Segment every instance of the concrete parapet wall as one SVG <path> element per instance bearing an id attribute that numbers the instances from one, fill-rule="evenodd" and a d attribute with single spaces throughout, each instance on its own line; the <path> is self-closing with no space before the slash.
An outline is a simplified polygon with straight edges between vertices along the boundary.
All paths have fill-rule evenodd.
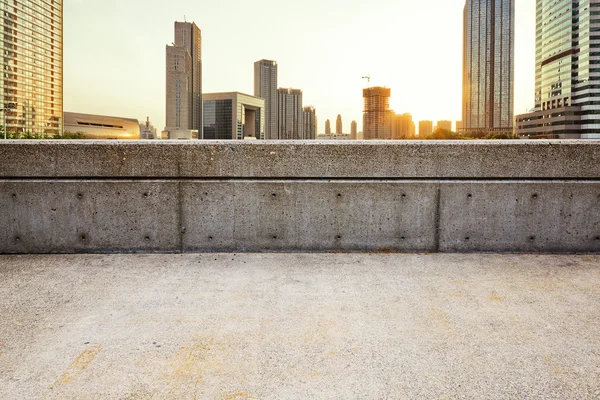
<path id="1" fill-rule="evenodd" d="M 600 252 L 600 141 L 420 142 L 366 142 L 344 143 L 300 142 L 138 142 L 132 143 L 102 142 L 11 141 L 0 144 L 0 253 L 259 251 L 500 252 Z"/>

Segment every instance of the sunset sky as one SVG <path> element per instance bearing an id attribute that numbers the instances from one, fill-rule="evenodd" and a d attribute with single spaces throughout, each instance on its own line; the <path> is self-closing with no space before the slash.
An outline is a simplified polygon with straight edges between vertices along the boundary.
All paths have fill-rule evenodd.
<path id="1" fill-rule="evenodd" d="M 416 120 L 461 120 L 463 0 L 370 0 L 305 0 L 298 2 L 271 0 L 256 2 L 237 0 L 101 0 L 65 0 L 65 105 L 66 111 L 136 118 L 144 121 L 147 115 L 160 131 L 165 126 L 165 46 L 173 41 L 173 24 L 174 20 L 194 22 L 201 28 L 203 37 L 203 92 L 237 91 L 253 95 L 253 62 L 263 58 L 275 60 L 279 63 L 279 86 L 303 89 L 304 105 L 315 105 L 319 121 L 319 132 L 323 132 L 326 119 L 331 119 L 333 125 L 338 114 L 342 114 L 345 132 L 349 132 L 351 120 L 356 120 L 362 130 L 362 90 L 367 84 L 361 77 L 370 73 L 373 84 L 392 88 L 391 106 L 397 112 L 411 112 Z M 531 0 L 516 0 L 516 32 L 515 115 L 533 107 L 535 40 L 535 2 Z"/>

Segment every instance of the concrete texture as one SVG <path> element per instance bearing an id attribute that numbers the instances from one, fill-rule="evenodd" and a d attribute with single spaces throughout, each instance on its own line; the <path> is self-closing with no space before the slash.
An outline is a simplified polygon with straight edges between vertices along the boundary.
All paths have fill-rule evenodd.
<path id="1" fill-rule="evenodd" d="M 380 399 L 599 399 L 600 391 L 600 256 L 323 254 L 190 254 L 186 255 L 148 255 L 0 256 L 0 398 L 7 399 Z"/>
<path id="2" fill-rule="evenodd" d="M 292 141 L 285 142 L 269 141 L 246 142 L 240 141 L 149 141 L 124 142 L 102 141 L 8 141 L 0 144 L 0 178 L 48 177 L 111 178 L 135 177 L 140 178 L 338 178 L 431 178 L 435 179 L 498 178 L 565 178 L 572 179 L 595 178 L 600 177 L 600 140 L 534 141 L 514 140 L 510 141 L 426 141 L 344 142 Z"/>

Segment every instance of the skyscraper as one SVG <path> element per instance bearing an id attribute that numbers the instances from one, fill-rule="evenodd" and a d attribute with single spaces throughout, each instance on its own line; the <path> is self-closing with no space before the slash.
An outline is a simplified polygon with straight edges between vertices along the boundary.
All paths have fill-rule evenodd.
<path id="1" fill-rule="evenodd" d="M 303 107 L 303 117 L 304 135 L 304 139 L 316 139 L 317 133 L 317 128 L 316 111 L 315 107 L 311 106 Z"/>
<path id="2" fill-rule="evenodd" d="M 463 121 L 465 130 L 502 131 L 512 131 L 513 124 L 514 96 L 514 17 L 515 8 L 514 0 L 467 0 L 464 9 L 463 54 Z"/>
<path id="3" fill-rule="evenodd" d="M 176 129 L 181 130 L 198 130 L 198 136 L 201 137 L 203 123 L 202 84 L 201 30 L 194 23 L 180 22 L 174 22 L 174 44 L 166 47 L 166 130 Z"/>
<path id="4" fill-rule="evenodd" d="M 326 136 L 330 136 L 331 134 L 331 121 L 328 119 L 325 124 L 325 134 Z"/>
<path id="5" fill-rule="evenodd" d="M 274 140 L 279 139 L 278 110 L 278 64 L 274 61 L 264 59 L 254 63 L 254 96 L 263 98 L 265 101 L 265 135 L 266 139 Z"/>
<path id="6" fill-rule="evenodd" d="M 355 140 L 357 140 L 358 136 L 357 126 L 357 122 L 353 120 L 351 124 L 351 135 L 350 139 Z"/>
<path id="7" fill-rule="evenodd" d="M 409 113 L 395 115 L 394 124 L 393 134 L 393 138 L 397 140 L 414 139 L 415 135 L 415 124 L 413 121 L 412 115 Z"/>
<path id="8" fill-rule="evenodd" d="M 424 120 L 419 122 L 419 138 L 421 139 L 425 139 L 429 134 L 430 136 L 433 132 L 433 125 L 432 121 L 426 120 Z"/>
<path id="9" fill-rule="evenodd" d="M 3 61 L 3 71 L 0 75 L 0 86 L 2 102 L 0 108 L 11 108 L 6 113 L 7 132 L 42 134 L 57 134 L 63 132 L 63 0 L 3 0 L 0 17 L 3 25 L 3 37 L 1 46 Z"/>
<path id="10" fill-rule="evenodd" d="M 292 89 L 280 88 L 278 91 L 278 111 L 279 133 L 279 140 L 297 140 L 304 139 L 303 120 L 302 91 L 298 89 Z"/>
<path id="11" fill-rule="evenodd" d="M 343 133 L 343 131 L 342 118 L 340 114 L 337 116 L 336 123 L 336 135 L 342 135 Z"/>
<path id="12" fill-rule="evenodd" d="M 378 139 L 392 139 L 392 127 L 395 113 L 389 107 L 389 101 L 391 93 L 391 89 L 382 87 L 372 87 L 363 90 L 364 105 L 363 118 L 363 137 L 365 140 Z"/>
<path id="13" fill-rule="evenodd" d="M 578 1 L 565 0 L 561 1 L 537 0 L 536 17 L 536 27 L 535 107 L 532 113 L 517 116 L 517 134 L 524 137 L 584 139 L 600 138 L 600 93 L 597 89 L 600 85 L 600 61 L 597 56 L 600 52 L 600 43 L 596 32 L 600 30 L 600 0 Z"/>

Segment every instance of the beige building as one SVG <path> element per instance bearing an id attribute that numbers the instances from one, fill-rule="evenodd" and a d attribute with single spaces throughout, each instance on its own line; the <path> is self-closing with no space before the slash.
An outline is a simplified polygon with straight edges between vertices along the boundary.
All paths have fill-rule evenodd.
<path id="1" fill-rule="evenodd" d="M 393 132 L 393 138 L 396 140 L 415 139 L 415 124 L 412 117 L 411 113 L 405 113 L 403 114 L 396 114 L 394 119 Z"/>
<path id="2" fill-rule="evenodd" d="M 343 134 L 343 127 L 342 118 L 340 114 L 337 116 L 336 123 L 336 134 L 339 135 Z"/>
<path id="3" fill-rule="evenodd" d="M 174 22 L 174 45 L 166 45 L 166 131 L 195 130 L 202 132 L 202 67 L 201 44 L 201 31 L 194 23 L 180 22 Z"/>
<path id="4" fill-rule="evenodd" d="M 63 0 L 3 0 L 0 13 L 3 27 L 3 38 L 0 42 L 3 65 L 0 77 L 0 108 L 7 108 L 6 117 L 7 132 L 29 133 L 37 135 L 44 134 L 61 134 L 63 130 Z"/>
<path id="5" fill-rule="evenodd" d="M 382 87 L 372 87 L 363 90 L 364 105 L 363 118 L 363 136 L 364 140 L 380 139 L 387 140 L 392 139 L 392 131 L 394 116 L 394 112 L 389 107 L 391 89 Z"/>
<path id="6" fill-rule="evenodd" d="M 441 121 L 437 121 L 437 124 L 436 129 L 443 130 L 452 131 L 452 123 L 451 121 L 443 120 Z"/>
<path id="7" fill-rule="evenodd" d="M 330 136 L 331 134 L 331 121 L 328 119 L 325 124 L 325 134 L 326 136 Z"/>
<path id="8" fill-rule="evenodd" d="M 317 135 L 317 124 L 316 111 L 315 107 L 311 106 L 307 106 L 303 108 L 303 116 L 304 122 L 303 120 L 304 132 L 304 139 L 315 139 Z"/>
<path id="9" fill-rule="evenodd" d="M 300 140 L 305 139 L 304 135 L 303 120 L 303 94 L 301 90 L 288 88 L 278 88 L 278 109 L 279 139 L 282 140 Z"/>
<path id="10" fill-rule="evenodd" d="M 350 137 L 352 140 L 356 140 L 358 139 L 357 122 L 353 120 L 351 124 L 351 132 Z"/>
<path id="11" fill-rule="evenodd" d="M 425 120 L 419 122 L 419 138 L 423 139 L 427 136 L 432 134 L 433 132 L 433 125 L 432 121 Z"/>
<path id="12" fill-rule="evenodd" d="M 64 133 L 77 133 L 82 134 L 84 139 L 106 139 L 135 140 L 140 139 L 140 125 L 137 119 L 85 114 L 80 113 L 64 112 Z"/>

